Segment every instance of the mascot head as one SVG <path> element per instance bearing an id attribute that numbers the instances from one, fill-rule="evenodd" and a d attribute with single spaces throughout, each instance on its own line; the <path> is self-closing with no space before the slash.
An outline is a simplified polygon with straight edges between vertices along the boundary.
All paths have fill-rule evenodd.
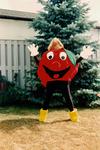
<path id="1" fill-rule="evenodd" d="M 43 54 L 39 64 L 38 71 L 38 75 L 43 85 L 46 86 L 47 82 L 50 81 L 60 80 L 61 81 L 67 81 L 72 79 L 72 74 L 74 70 L 75 72 L 75 67 L 76 63 L 74 54 L 71 52 L 67 50 L 65 52 L 64 46 L 58 38 L 54 38 L 50 43 L 48 47 L 48 50 L 45 52 Z"/>

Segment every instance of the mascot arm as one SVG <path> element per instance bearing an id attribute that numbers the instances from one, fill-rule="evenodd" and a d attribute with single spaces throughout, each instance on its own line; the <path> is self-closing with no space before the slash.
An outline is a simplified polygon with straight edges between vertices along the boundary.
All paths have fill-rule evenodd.
<path id="1" fill-rule="evenodd" d="M 94 51 L 93 53 L 93 48 L 89 46 L 83 46 L 83 50 L 81 51 L 80 56 L 81 57 L 84 59 L 88 59 L 89 56 L 93 55 Z"/>
<path id="2" fill-rule="evenodd" d="M 38 46 L 35 46 L 35 44 L 33 44 L 29 46 L 28 47 L 29 52 L 30 50 L 31 56 L 34 56 L 35 61 L 37 65 L 39 65 L 39 61 L 38 56 L 39 52 L 38 51 Z"/>
<path id="3" fill-rule="evenodd" d="M 76 65 L 77 64 L 81 62 L 81 60 L 86 59 L 88 59 L 89 56 L 93 55 L 93 50 L 92 52 L 93 48 L 89 46 L 83 46 L 83 50 L 81 51 L 80 56 L 76 61 Z"/>
<path id="4" fill-rule="evenodd" d="M 39 60 L 38 56 L 34 56 L 34 60 L 35 60 L 37 66 L 39 66 Z"/>
<path id="5" fill-rule="evenodd" d="M 76 60 L 76 64 L 80 63 L 83 59 L 81 56 Z"/>

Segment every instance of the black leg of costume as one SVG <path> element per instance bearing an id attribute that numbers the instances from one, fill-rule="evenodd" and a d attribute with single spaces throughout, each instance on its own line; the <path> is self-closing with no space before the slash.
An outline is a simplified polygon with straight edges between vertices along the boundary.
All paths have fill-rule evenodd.
<path id="1" fill-rule="evenodd" d="M 74 104 L 73 103 L 71 94 L 70 89 L 70 83 L 68 81 L 67 87 L 67 91 L 64 90 L 63 93 L 64 96 L 66 101 L 66 104 L 69 110 L 72 111 L 74 110 Z"/>
<path id="2" fill-rule="evenodd" d="M 51 98 L 51 94 L 50 96 L 48 91 L 46 94 L 45 102 L 44 100 L 43 106 L 43 110 L 47 110 L 48 109 Z"/>
<path id="3" fill-rule="evenodd" d="M 66 104 L 70 111 L 73 111 L 74 109 L 74 104 L 73 103 L 71 94 L 70 89 L 70 83 L 69 82 L 61 81 L 54 81 L 56 82 L 51 82 L 47 84 L 46 92 L 46 96 L 45 100 L 43 104 L 43 110 L 47 110 L 49 106 L 49 103 L 51 99 L 52 95 L 54 92 L 57 92 L 60 93 L 58 92 L 62 93 L 66 100 Z"/>
<path id="4" fill-rule="evenodd" d="M 52 96 L 52 87 L 51 89 L 48 85 L 45 92 L 45 99 L 43 105 L 43 110 L 47 110 L 49 106 L 50 101 Z"/>

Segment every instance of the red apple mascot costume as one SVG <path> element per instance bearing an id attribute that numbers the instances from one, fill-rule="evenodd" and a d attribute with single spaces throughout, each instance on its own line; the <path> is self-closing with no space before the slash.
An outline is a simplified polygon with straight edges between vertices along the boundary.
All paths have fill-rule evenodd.
<path id="1" fill-rule="evenodd" d="M 70 118 L 73 122 L 77 122 L 78 118 L 77 108 L 76 110 L 75 108 L 72 99 L 71 93 L 70 90 L 70 84 L 72 79 L 74 78 L 78 71 L 79 63 L 82 59 L 87 59 L 93 52 L 92 53 L 92 48 L 83 46 L 83 50 L 80 54 L 80 57 L 76 60 L 74 54 L 68 50 L 65 51 L 64 45 L 61 42 L 58 38 L 53 38 L 48 47 L 47 51 L 42 54 L 41 60 L 38 60 L 38 57 L 37 57 L 39 53 L 38 50 L 38 45 L 36 48 L 34 44 L 28 47 L 29 51 L 31 52 L 31 56 L 34 56 L 35 61 L 38 66 L 37 74 L 41 81 L 41 83 L 45 88 L 46 92 L 45 99 L 43 105 L 43 106 L 40 111 L 39 121 L 43 122 L 46 120 L 48 112 L 49 103 L 52 98 L 52 94 L 55 92 L 62 93 L 62 96 L 65 98 L 66 102 L 66 107 L 68 107 L 70 111 L 69 114 Z"/>

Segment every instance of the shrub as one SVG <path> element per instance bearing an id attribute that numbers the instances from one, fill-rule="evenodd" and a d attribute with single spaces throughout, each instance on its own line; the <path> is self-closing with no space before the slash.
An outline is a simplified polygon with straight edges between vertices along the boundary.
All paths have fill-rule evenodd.
<path id="1" fill-rule="evenodd" d="M 8 105 L 20 103 L 20 101 L 25 99 L 26 96 L 25 91 L 18 86 L 17 87 L 16 83 L 12 82 L 10 82 L 6 79 L 7 78 L 3 76 L 0 78 L 2 78 L 1 82 L 4 83 L 5 87 L 0 90 L 0 105 L 5 106 L 3 105 Z"/>
<path id="2" fill-rule="evenodd" d="M 92 108 L 95 108 L 100 107 L 100 99 L 95 100 L 97 101 L 93 101 L 88 105 Z"/>
<path id="3" fill-rule="evenodd" d="M 96 93 L 98 93 L 93 91 L 93 90 L 84 89 L 80 89 L 82 90 L 79 90 L 75 93 L 74 94 L 75 97 L 74 102 L 77 106 L 82 107 L 90 107 L 91 105 L 90 106 L 91 102 L 95 102 L 97 100 L 97 96 Z"/>

